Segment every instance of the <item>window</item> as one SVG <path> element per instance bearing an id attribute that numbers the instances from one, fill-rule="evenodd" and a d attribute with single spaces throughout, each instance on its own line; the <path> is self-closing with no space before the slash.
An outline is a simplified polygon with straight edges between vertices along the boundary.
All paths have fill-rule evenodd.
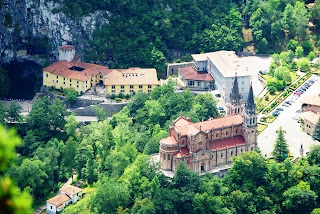
<path id="1" fill-rule="evenodd" d="M 133 92 L 134 94 L 134 90 L 130 90 L 131 95 Z"/>
<path id="2" fill-rule="evenodd" d="M 65 78 L 62 79 L 65 80 Z"/>
<path id="3" fill-rule="evenodd" d="M 201 82 L 198 82 L 198 87 L 200 87 L 201 86 Z"/>
<path id="4" fill-rule="evenodd" d="M 241 149 L 240 152 L 243 152 L 243 149 Z"/>
<path id="5" fill-rule="evenodd" d="M 58 80 L 56 80 L 56 83 L 58 83 Z"/>
<path id="6" fill-rule="evenodd" d="M 152 85 L 148 85 L 149 90 L 151 87 L 152 89 Z"/>
<path id="7" fill-rule="evenodd" d="M 70 88 L 72 86 L 71 82 L 70 84 Z"/>
<path id="8" fill-rule="evenodd" d="M 124 89 L 124 85 L 121 85 L 121 89 Z"/>
<path id="9" fill-rule="evenodd" d="M 216 139 L 218 137 L 218 133 L 216 133 Z"/>
<path id="10" fill-rule="evenodd" d="M 163 158 L 165 161 L 166 158 L 165 154 L 163 154 Z"/>
<path id="11" fill-rule="evenodd" d="M 194 84 L 194 81 L 189 81 L 188 84 L 188 86 L 192 86 L 193 88 Z"/>
<path id="12" fill-rule="evenodd" d="M 52 210 L 52 205 L 51 208 Z"/>
<path id="13" fill-rule="evenodd" d="M 148 93 L 151 93 L 151 90 L 148 90 Z"/>
<path id="14" fill-rule="evenodd" d="M 250 150 L 253 151 L 253 147 L 252 146 Z"/>
<path id="15" fill-rule="evenodd" d="M 238 133 L 238 129 L 236 129 L 236 133 Z"/>
<path id="16" fill-rule="evenodd" d="M 77 81 L 77 85 L 79 82 L 80 81 Z"/>
<path id="17" fill-rule="evenodd" d="M 58 79 L 58 76 L 55 77 Z"/>
<path id="18" fill-rule="evenodd" d="M 223 153 L 221 153 L 221 159 L 223 157 Z"/>
<path id="19" fill-rule="evenodd" d="M 77 88 L 79 88 L 79 85 L 77 85 Z"/>
<path id="20" fill-rule="evenodd" d="M 55 82 L 53 79 L 53 84 Z"/>
<path id="21" fill-rule="evenodd" d="M 65 85 L 65 82 L 62 83 Z"/>
<path id="22" fill-rule="evenodd" d="M 112 85 L 112 89 L 115 89 L 115 87 L 116 86 Z"/>
<path id="23" fill-rule="evenodd" d="M 111 91 L 114 95 L 115 91 L 115 90 L 111 90 Z"/>
<path id="24" fill-rule="evenodd" d="M 228 131 L 226 131 L 226 136 L 228 136 Z"/>
<path id="25" fill-rule="evenodd" d="M 48 77 L 48 74 L 46 74 L 46 77 Z"/>
<path id="26" fill-rule="evenodd" d="M 187 164 L 189 164 L 189 160 L 187 160 Z"/>
<path id="27" fill-rule="evenodd" d="M 70 84 L 72 82 L 71 78 L 70 80 Z"/>
<path id="28" fill-rule="evenodd" d="M 125 93 L 125 90 L 120 90 L 120 93 Z"/>
<path id="29" fill-rule="evenodd" d="M 87 80 L 86 83 L 87 85 Z"/>
<path id="30" fill-rule="evenodd" d="M 139 89 L 142 89 L 144 87 L 141 85 L 139 85 Z"/>
<path id="31" fill-rule="evenodd" d="M 233 155 L 233 151 L 231 151 L 231 157 Z"/>
<path id="32" fill-rule="evenodd" d="M 168 154 L 168 160 L 170 160 L 170 154 Z"/>
<path id="33" fill-rule="evenodd" d="M 202 146 L 202 142 L 199 142 L 198 145 L 199 147 Z"/>
<path id="34" fill-rule="evenodd" d="M 133 89 L 135 87 L 132 85 L 130 85 L 130 89 Z"/>

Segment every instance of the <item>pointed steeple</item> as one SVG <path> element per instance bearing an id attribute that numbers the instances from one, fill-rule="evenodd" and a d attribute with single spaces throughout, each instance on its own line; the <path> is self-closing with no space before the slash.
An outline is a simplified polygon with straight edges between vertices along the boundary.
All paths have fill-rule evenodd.
<path id="1" fill-rule="evenodd" d="M 242 98 L 239 92 L 238 80 L 237 79 L 237 73 L 235 73 L 235 77 L 233 86 L 232 90 L 230 94 L 230 101 L 233 105 L 235 104 L 239 105 L 240 103 L 240 99 Z"/>
<path id="2" fill-rule="evenodd" d="M 256 108 L 256 104 L 255 106 L 254 99 L 252 85 L 250 85 L 250 88 L 247 102 L 245 107 L 247 108 L 245 109 L 248 115 L 250 115 L 255 114 Z"/>

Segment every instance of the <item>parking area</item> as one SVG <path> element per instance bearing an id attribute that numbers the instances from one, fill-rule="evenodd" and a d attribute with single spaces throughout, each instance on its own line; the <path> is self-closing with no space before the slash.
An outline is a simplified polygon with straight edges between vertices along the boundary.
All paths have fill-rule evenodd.
<path id="1" fill-rule="evenodd" d="M 300 156 L 300 149 L 302 144 L 303 150 L 303 156 L 308 152 L 311 145 L 316 143 L 319 144 L 319 142 L 313 140 L 311 136 L 301 130 L 300 123 L 298 123 L 298 119 L 300 114 L 301 106 L 302 105 L 301 100 L 305 97 L 311 95 L 315 95 L 320 93 L 320 82 L 319 77 L 314 75 L 310 77 L 313 79 L 317 79 L 306 91 L 299 96 L 290 95 L 282 104 L 286 101 L 292 101 L 290 105 L 279 105 L 279 108 L 284 109 L 280 113 L 277 119 L 264 130 L 258 137 L 258 145 L 264 155 L 270 156 L 272 152 L 277 135 L 276 131 L 281 127 L 286 131 L 285 136 L 289 146 L 290 153 L 295 157 Z"/>

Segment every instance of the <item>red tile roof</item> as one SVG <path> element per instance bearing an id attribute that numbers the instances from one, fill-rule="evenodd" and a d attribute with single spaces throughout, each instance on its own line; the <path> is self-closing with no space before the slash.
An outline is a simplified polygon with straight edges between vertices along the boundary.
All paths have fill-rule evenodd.
<path id="1" fill-rule="evenodd" d="M 182 136 L 187 135 L 194 135 L 200 131 L 200 129 L 203 131 L 208 131 L 212 129 L 222 128 L 222 126 L 227 127 L 234 125 L 234 126 L 241 125 L 242 123 L 242 117 L 239 113 L 238 115 L 234 115 L 215 119 L 213 119 L 193 124 L 191 123 L 187 125 L 185 125 L 177 126 L 180 125 L 176 123 L 175 126 L 176 128 Z"/>
<path id="2" fill-rule="evenodd" d="M 173 121 L 172 125 L 178 126 L 182 126 L 192 124 L 192 123 L 189 118 L 185 118 L 181 116 L 179 117 L 174 121 Z"/>
<path id="3" fill-rule="evenodd" d="M 64 45 L 60 47 L 60 49 L 65 50 L 70 50 L 75 49 L 75 46 L 71 45 Z"/>
<path id="4" fill-rule="evenodd" d="M 209 81 L 213 81 L 214 80 L 210 74 L 206 73 L 200 73 L 196 71 L 193 67 L 185 67 L 183 68 L 178 68 L 178 72 L 180 72 L 184 79 L 189 80 Z"/>
<path id="5" fill-rule="evenodd" d="M 49 203 L 57 206 L 63 203 L 64 202 L 68 201 L 70 200 L 69 196 L 68 196 L 65 194 L 62 194 L 58 195 L 48 200 L 47 199 L 47 203 Z"/>
<path id="6" fill-rule="evenodd" d="M 236 136 L 223 139 L 214 141 L 209 143 L 209 146 L 210 150 L 223 149 L 227 148 L 225 147 L 231 148 L 236 147 L 236 145 L 240 146 L 245 145 L 245 140 L 242 136 L 238 135 L 240 136 Z"/>
<path id="7" fill-rule="evenodd" d="M 81 61 L 72 61 L 68 62 L 64 60 L 62 61 L 56 62 L 45 68 L 43 70 L 50 73 L 68 78 L 82 81 L 86 81 L 90 79 L 91 76 L 96 75 L 100 73 L 105 74 L 110 72 L 110 70 L 108 67 L 102 66 L 96 64 L 80 62 Z M 71 70 L 70 68 L 74 66 L 81 68 L 85 70 L 79 71 Z"/>
<path id="8" fill-rule="evenodd" d="M 160 140 L 161 145 L 162 144 L 169 145 L 176 145 L 177 143 L 177 142 L 174 137 L 170 136 L 171 137 L 164 138 Z"/>

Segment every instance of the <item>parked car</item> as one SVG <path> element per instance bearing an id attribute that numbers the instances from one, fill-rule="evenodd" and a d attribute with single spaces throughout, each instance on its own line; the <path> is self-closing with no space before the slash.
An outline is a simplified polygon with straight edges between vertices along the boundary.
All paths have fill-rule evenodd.
<path id="1" fill-rule="evenodd" d="M 292 103 L 292 101 L 285 101 L 286 104 L 291 105 Z"/>
<path id="2" fill-rule="evenodd" d="M 295 113 L 299 114 L 303 111 L 300 110 L 297 110 Z"/>
<path id="3" fill-rule="evenodd" d="M 276 110 L 271 114 L 274 116 L 279 116 L 280 112 Z"/>
<path id="4" fill-rule="evenodd" d="M 220 107 L 217 108 L 220 110 L 224 110 L 224 108 L 220 106 Z"/>
<path id="5" fill-rule="evenodd" d="M 283 111 L 283 108 L 280 108 L 280 107 L 275 110 L 279 111 Z"/>
<path id="6" fill-rule="evenodd" d="M 302 93 L 301 92 L 297 90 L 297 91 L 294 92 L 294 94 L 300 96 Z"/>
<path id="7" fill-rule="evenodd" d="M 287 107 L 289 107 L 289 104 L 285 103 L 283 103 L 282 106 Z"/>

